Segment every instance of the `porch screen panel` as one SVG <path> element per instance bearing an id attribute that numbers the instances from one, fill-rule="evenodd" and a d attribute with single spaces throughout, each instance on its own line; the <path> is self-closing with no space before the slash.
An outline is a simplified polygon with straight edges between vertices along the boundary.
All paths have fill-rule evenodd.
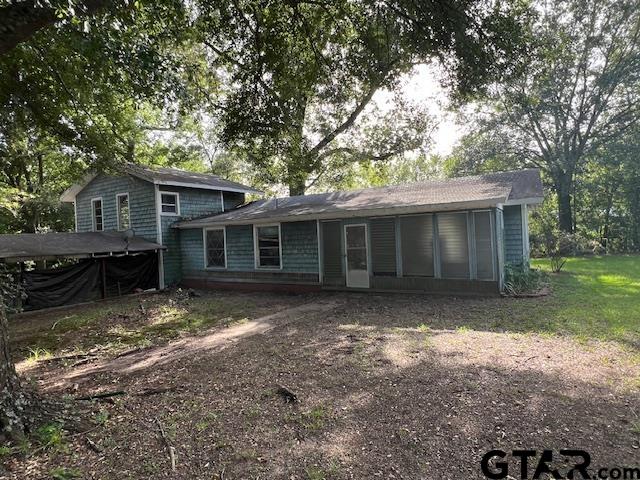
<path id="1" fill-rule="evenodd" d="M 481 280 L 494 280 L 494 256 L 492 246 L 491 212 L 474 212 L 475 241 L 476 259 L 476 268 L 477 278 Z"/>
<path id="2" fill-rule="evenodd" d="M 372 269 L 374 275 L 383 276 L 396 276 L 396 249 L 395 218 L 380 218 L 370 220 Z"/>
<path id="3" fill-rule="evenodd" d="M 417 215 L 415 216 L 400 217 L 400 225 L 401 247 L 403 276 L 421 276 L 432 277 L 434 274 L 433 239 L 433 215 Z"/>
<path id="4" fill-rule="evenodd" d="M 322 234 L 322 241 L 323 275 L 323 279 L 338 279 L 343 278 L 341 241 L 341 222 L 338 221 L 334 222 L 321 222 Z"/>
<path id="5" fill-rule="evenodd" d="M 438 214 L 437 219 L 438 224 L 439 244 L 441 267 L 441 274 L 443 278 L 469 278 L 470 274 L 469 269 L 469 255 L 467 225 L 467 218 L 466 213 Z"/>

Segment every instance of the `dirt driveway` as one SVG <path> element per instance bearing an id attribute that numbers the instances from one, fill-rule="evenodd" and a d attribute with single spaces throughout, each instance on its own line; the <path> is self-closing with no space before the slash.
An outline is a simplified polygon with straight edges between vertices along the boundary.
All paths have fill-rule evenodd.
<path id="1" fill-rule="evenodd" d="M 489 450 L 582 448 L 591 454 L 593 466 L 609 468 L 640 465 L 640 371 L 638 353 L 613 343 L 575 339 L 491 327 L 514 300 L 412 296 L 340 294 L 290 297 L 274 295 L 223 294 L 226 302 L 251 302 L 254 307 L 244 322 L 220 325 L 118 358 L 113 354 L 98 355 L 82 365 L 66 362 L 22 362 L 18 368 L 49 394 L 79 404 L 72 398 L 120 389 L 128 394 L 94 401 L 96 428 L 86 434 L 66 437 L 64 448 L 46 449 L 27 459 L 6 461 L 7 478 L 50 478 L 53 470 L 84 478 L 277 479 L 481 479 L 480 458 Z M 298 402 L 287 403 L 277 388 L 283 385 L 297 394 Z M 151 395 L 135 395 L 159 387 L 176 389 Z M 168 446 L 175 450 L 175 471 L 171 470 Z M 519 465 L 512 463 L 510 475 L 519 479 Z"/>

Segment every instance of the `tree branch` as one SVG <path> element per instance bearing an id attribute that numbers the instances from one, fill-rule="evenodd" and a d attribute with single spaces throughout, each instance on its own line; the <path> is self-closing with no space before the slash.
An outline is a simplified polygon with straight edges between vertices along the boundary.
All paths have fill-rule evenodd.
<path id="1" fill-rule="evenodd" d="M 39 31 L 54 24 L 59 20 L 54 6 L 45 7 L 39 6 L 40 1 L 31 0 L 15 2 L 0 8 L 0 56 L 8 53 L 20 44 L 28 40 Z M 101 9 L 113 3 L 108 0 L 85 0 L 76 6 L 81 16 L 90 16 L 96 13 Z"/>

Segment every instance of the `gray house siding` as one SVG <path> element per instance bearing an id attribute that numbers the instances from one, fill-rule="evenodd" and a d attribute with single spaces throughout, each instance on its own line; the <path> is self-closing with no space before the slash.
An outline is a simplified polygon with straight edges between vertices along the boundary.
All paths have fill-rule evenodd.
<path id="1" fill-rule="evenodd" d="M 282 223 L 281 226 L 282 261 L 283 265 L 282 271 L 287 272 L 291 272 L 318 273 L 318 247 L 317 238 L 316 221 L 307 221 L 305 222 L 298 222 Z"/>
<path id="2" fill-rule="evenodd" d="M 76 197 L 76 209 L 77 223 L 76 227 L 78 232 L 87 232 L 93 230 L 93 223 L 91 199 L 101 197 L 103 208 L 103 222 L 105 231 L 117 230 L 116 193 L 128 193 L 131 227 L 136 235 L 151 241 L 157 241 L 157 231 L 155 209 L 155 196 L 153 184 L 143 181 L 131 176 L 121 177 L 115 177 L 103 175 L 99 175 L 90 182 Z"/>
<path id="3" fill-rule="evenodd" d="M 198 229 L 181 230 L 182 273 L 187 283 L 191 280 L 228 281 L 239 281 L 297 283 L 318 283 L 318 251 L 316 221 L 282 223 L 280 227 L 281 233 L 282 269 L 255 268 L 253 225 L 231 225 L 226 227 L 226 251 L 227 269 L 205 269 L 204 262 L 203 230 Z"/>
<path id="4" fill-rule="evenodd" d="M 158 187 L 161 193 L 165 192 L 178 193 L 179 197 L 180 216 L 161 214 L 162 242 L 167 248 L 163 255 L 165 285 L 179 283 L 183 274 L 183 263 L 186 259 L 181 246 L 182 238 L 185 233 L 171 227 L 177 220 L 215 213 L 222 212 L 222 200 L 220 191 L 162 185 Z M 202 248 L 197 258 L 203 259 Z M 205 260 L 201 260 L 201 269 Z M 202 238 L 199 243 L 202 244 Z"/>
<path id="5" fill-rule="evenodd" d="M 252 225 L 240 225 L 236 226 L 227 226 L 226 232 L 227 268 L 229 271 L 250 271 L 255 268 L 254 255 L 253 230 Z"/>
<path id="6" fill-rule="evenodd" d="M 503 210 L 504 234 L 504 245 L 505 259 L 506 263 L 511 263 L 515 264 L 522 263 L 523 259 L 523 230 L 521 208 L 520 204 L 511 206 L 505 206 Z"/>
<path id="7" fill-rule="evenodd" d="M 223 192 L 224 204 L 224 210 L 226 211 L 231 210 L 241 205 L 245 202 L 245 194 L 236 192 Z"/>
<path id="8" fill-rule="evenodd" d="M 179 231 L 180 239 L 180 247 L 182 262 L 182 274 L 186 276 L 192 275 L 204 269 L 203 232 L 199 229 L 188 229 Z"/>

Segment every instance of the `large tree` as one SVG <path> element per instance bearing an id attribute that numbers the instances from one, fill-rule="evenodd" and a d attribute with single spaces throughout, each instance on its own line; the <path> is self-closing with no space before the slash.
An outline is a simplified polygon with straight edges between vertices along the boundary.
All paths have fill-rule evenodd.
<path id="1" fill-rule="evenodd" d="M 324 173 L 350 161 L 384 160 L 404 151 L 420 147 L 425 141 L 428 119 L 423 109 L 403 110 L 402 119 L 385 118 L 361 143 L 346 142 L 344 137 L 358 127 L 374 96 L 381 89 L 395 90 L 400 77 L 416 64 L 441 59 L 454 90 L 462 94 L 474 92 L 498 71 L 504 73 L 510 56 L 517 50 L 519 5 L 508 2 L 450 0 L 424 3 L 402 0 L 344 2 L 340 0 L 282 2 L 274 0 L 229 0 L 217 2 L 202 12 L 199 22 L 203 42 L 209 49 L 215 69 L 227 72 L 229 79 L 222 87 L 223 100 L 218 103 L 224 141 L 229 145 L 240 148 L 275 181 L 288 186 L 290 195 L 301 194 Z"/>
<path id="2" fill-rule="evenodd" d="M 468 170 L 489 169 L 494 167 L 535 166 L 542 169 L 557 195 L 559 226 L 562 231 L 573 232 L 575 228 L 574 201 L 577 176 L 583 172 L 588 160 L 617 139 L 640 120 L 640 2 L 636 0 L 563 0 L 556 2 L 544 2 L 539 5 L 537 19 L 533 22 L 530 35 L 535 46 L 530 55 L 522 59 L 522 75 L 514 80 L 499 84 L 491 91 L 490 100 L 480 108 L 478 131 L 465 140 L 458 169 Z"/>
<path id="3" fill-rule="evenodd" d="M 163 118 L 174 119 L 198 97 L 194 90 L 201 86 L 198 74 L 202 59 L 197 56 L 197 46 L 189 38 L 188 8 L 183 2 L 167 0 L 161 2 L 84 2 L 13 2 L 0 4 L 0 53 L 0 173 L 0 216 L 19 230 L 35 231 L 63 186 L 89 168 L 112 168 L 119 163 L 134 158 L 136 147 L 154 125 L 147 125 L 145 111 L 162 112 Z M 5 317 L 2 311 L 0 320 L 0 437 L 9 438 L 21 435 L 30 424 L 27 412 L 34 416 L 37 404 L 24 405 L 32 399 L 20 388 L 11 360 Z M 11 219 L 17 211 L 22 218 Z"/>

